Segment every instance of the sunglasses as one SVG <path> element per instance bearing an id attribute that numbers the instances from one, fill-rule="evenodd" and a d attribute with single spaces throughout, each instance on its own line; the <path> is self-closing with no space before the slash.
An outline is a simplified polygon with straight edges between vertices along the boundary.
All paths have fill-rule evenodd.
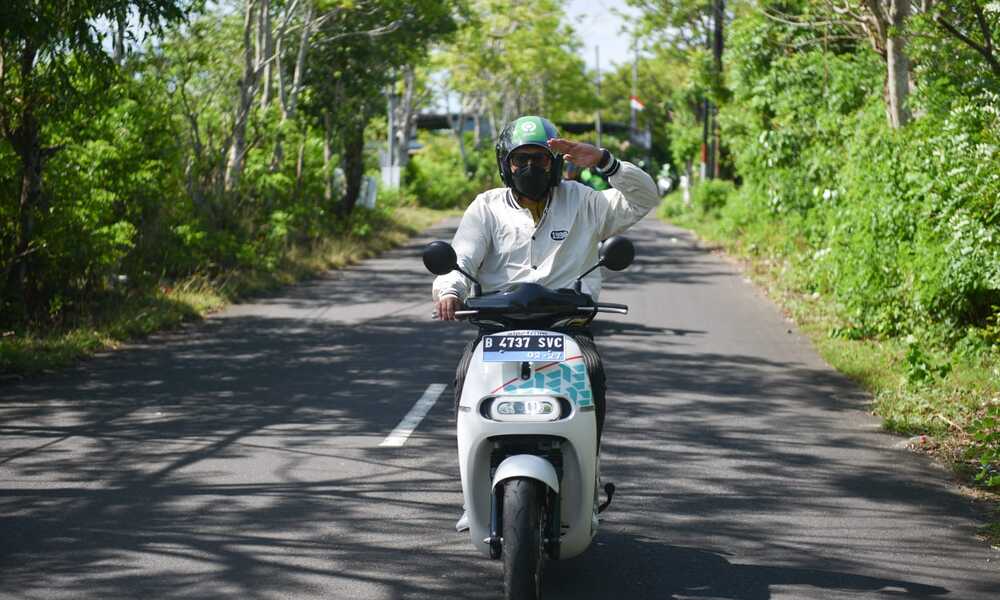
<path id="1" fill-rule="evenodd" d="M 522 153 L 516 154 L 510 156 L 510 162 L 513 167 L 519 169 L 526 168 L 530 163 L 548 170 L 552 163 L 552 157 L 547 153 Z"/>

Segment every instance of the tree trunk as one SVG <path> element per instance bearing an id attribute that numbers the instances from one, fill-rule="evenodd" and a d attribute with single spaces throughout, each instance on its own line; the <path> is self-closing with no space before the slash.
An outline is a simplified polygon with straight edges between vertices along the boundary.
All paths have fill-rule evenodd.
<path id="1" fill-rule="evenodd" d="M 302 81 L 305 71 L 306 58 L 309 47 L 314 18 L 313 3 L 308 1 L 304 7 L 305 12 L 303 20 L 296 60 L 291 87 L 286 93 L 284 89 L 284 77 L 279 75 L 280 94 L 282 113 L 281 121 L 282 125 L 295 116 L 298 96 L 303 86 Z M 283 135 L 280 127 L 275 142 L 274 152 L 272 158 L 272 169 L 277 169 L 284 158 L 283 143 Z"/>
<path id="2" fill-rule="evenodd" d="M 116 18 L 115 30 L 113 32 L 113 38 L 112 59 L 119 67 L 123 65 L 125 56 L 125 36 L 127 25 L 127 17 L 123 14 L 119 14 Z"/>
<path id="3" fill-rule="evenodd" d="M 224 179 L 224 188 L 226 192 L 232 192 L 238 187 L 244 164 L 246 151 L 246 131 L 251 107 L 254 99 L 257 74 L 257 65 L 255 60 L 253 39 L 254 15 L 257 0 L 246 0 L 246 7 L 243 36 L 244 64 L 243 78 L 238 82 L 238 91 L 234 115 L 234 120 Z"/>
<path id="4" fill-rule="evenodd" d="M 285 80 L 282 61 L 283 45 L 283 37 L 279 37 L 276 43 L 275 68 L 277 75 L 277 84 L 279 101 L 283 119 L 286 112 L 287 100 L 285 88 Z M 283 140 L 280 129 L 276 136 L 275 143 L 270 166 L 271 171 L 277 171 L 284 158 L 283 145 Z"/>
<path id="5" fill-rule="evenodd" d="M 396 156 L 394 164 L 401 169 L 405 168 L 408 161 L 412 127 L 415 114 L 414 108 L 415 82 L 415 73 L 412 65 L 407 65 L 404 74 L 404 92 L 398 108 L 398 115 L 396 119 L 397 131 Z"/>
<path id="6" fill-rule="evenodd" d="M 308 1 L 305 5 L 305 10 L 293 78 L 292 86 L 288 98 L 288 104 L 286 114 L 282 118 L 287 119 L 294 117 L 296 110 L 298 96 L 302 88 L 302 79 L 304 75 L 306 58 L 310 44 L 310 40 L 313 24 L 313 3 Z"/>
<path id="7" fill-rule="evenodd" d="M 23 48 L 19 60 L 24 102 L 21 109 L 18 128 L 8 132 L 8 140 L 21 161 L 21 187 L 18 206 L 18 219 L 13 257 L 7 273 L 8 285 L 14 296 L 20 298 L 24 310 L 30 312 L 33 307 L 27 288 L 28 279 L 31 274 L 30 263 L 31 246 L 34 239 L 35 216 L 41 197 L 44 154 L 41 143 L 41 129 L 34 113 L 34 106 L 27 88 L 32 77 L 37 51 L 30 43 Z"/>
<path id="8" fill-rule="evenodd" d="M 350 214 L 355 206 L 360 192 L 364 168 L 364 125 L 360 124 L 352 126 L 344 135 L 342 166 L 346 181 L 346 192 L 341 204 L 341 215 L 346 216 Z"/>
<path id="9" fill-rule="evenodd" d="M 463 166 L 463 171 L 466 175 L 470 172 L 465 145 L 463 132 L 465 117 L 463 110 L 464 99 L 460 96 L 459 101 L 459 112 L 455 115 L 448 114 L 449 124 L 452 130 L 455 135 L 459 146 L 459 150 Z"/>
<path id="10" fill-rule="evenodd" d="M 911 118 L 907 103 L 909 92 L 909 61 L 905 49 L 906 35 L 905 28 L 911 12 L 911 0 L 864 0 L 864 5 L 867 16 L 859 22 L 867 33 L 874 49 L 882 55 L 887 65 L 884 89 L 884 97 L 887 119 L 892 129 L 904 126 Z"/>
<path id="11" fill-rule="evenodd" d="M 491 139 L 497 137 L 498 131 L 495 112 L 494 107 L 490 104 L 488 112 L 488 116 L 489 132 Z"/>
<path id="12" fill-rule="evenodd" d="M 324 135 L 324 163 L 323 167 L 324 181 L 324 199 L 328 207 L 333 202 L 333 171 L 332 158 L 333 154 L 332 143 L 332 120 L 329 112 L 323 111 Z"/>
<path id="13" fill-rule="evenodd" d="M 886 40 L 887 82 L 887 103 L 890 125 L 894 128 L 904 127 L 909 121 L 911 116 L 908 106 L 910 64 L 906 51 L 906 36 L 905 27 L 911 11 L 911 0 L 890 0 L 889 13 L 891 27 Z"/>
<path id="14" fill-rule="evenodd" d="M 14 148 L 21 161 L 21 186 L 18 210 L 18 227 L 10 286 L 16 297 L 20 297 L 26 310 L 31 311 L 32 307 L 27 287 L 27 283 L 31 274 L 30 263 L 30 253 L 31 245 L 34 239 L 35 214 L 41 200 L 43 158 L 39 127 L 33 115 L 29 110 L 22 115 L 22 121 L 15 133 L 16 141 Z"/>
<path id="15" fill-rule="evenodd" d="M 304 131 L 298 149 L 296 164 L 296 175 L 294 189 L 293 198 L 298 199 L 301 193 L 304 170 L 304 160 L 306 141 L 308 133 Z"/>
<path id="16" fill-rule="evenodd" d="M 211 209 L 205 197 L 201 181 L 198 175 L 198 165 L 200 161 L 195 157 L 188 157 L 184 170 L 187 190 L 193 205 L 198 213 L 207 217 L 212 217 Z"/>
<path id="17" fill-rule="evenodd" d="M 481 110 L 477 109 L 474 115 L 474 149 L 479 150 L 482 144 L 481 127 L 481 119 L 482 115 Z"/>
<path id="18" fill-rule="evenodd" d="M 262 61 L 270 61 L 274 54 L 274 43 L 271 20 L 270 0 L 263 0 L 260 11 L 259 28 L 258 35 L 260 40 Z M 260 107 L 265 110 L 270 104 L 272 88 L 272 78 L 274 66 L 273 62 L 269 62 L 264 69 L 263 76 L 261 100 Z"/>

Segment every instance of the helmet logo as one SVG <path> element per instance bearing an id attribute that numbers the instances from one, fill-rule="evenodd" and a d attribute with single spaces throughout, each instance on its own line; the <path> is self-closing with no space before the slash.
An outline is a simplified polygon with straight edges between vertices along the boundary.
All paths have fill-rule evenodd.
<path id="1" fill-rule="evenodd" d="M 521 130 L 526 133 L 530 133 L 534 131 L 537 126 L 535 122 L 531 121 L 524 121 L 520 126 Z"/>

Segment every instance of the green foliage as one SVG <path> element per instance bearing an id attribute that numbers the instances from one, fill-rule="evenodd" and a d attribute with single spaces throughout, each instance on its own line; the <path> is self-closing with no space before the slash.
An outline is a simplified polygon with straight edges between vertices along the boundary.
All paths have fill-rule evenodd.
<path id="1" fill-rule="evenodd" d="M 123 33 L 131 14 L 151 33 L 160 33 L 164 24 L 181 20 L 191 1 L 147 0 L 140 2 L 97 0 L 76 0 L 69 2 L 5 3 L 0 21 L 0 157 L 11 166 L 0 169 L 0 213 L 5 217 L 1 232 L 4 249 L 0 255 L 0 324 L 57 314 L 70 304 L 64 297 L 89 286 L 137 244 L 138 229 L 125 219 L 113 193 L 81 198 L 63 187 L 50 194 L 42 184 L 47 170 L 77 140 L 66 134 L 66 125 L 90 126 L 84 115 L 102 110 L 115 101 L 108 88 L 114 88 L 120 75 L 112 59 L 103 49 L 104 36 L 94 22 L 105 18 Z M 75 255 L 77 240 L 84 244 L 84 256 Z M 99 158 L 115 150 L 92 148 Z M 67 280 L 66 290 L 57 289 Z M 94 172 L 80 174 L 85 178 Z"/>
<path id="2" fill-rule="evenodd" d="M 0 91 L 0 326 L 20 332 L 75 325 L 108 294 L 145 294 L 168 282 L 198 274 L 213 277 L 232 270 L 279 272 L 290 254 L 335 236 L 359 242 L 374 239 L 386 222 L 380 211 L 351 216 L 342 173 L 333 173 L 339 159 L 352 164 L 355 183 L 374 153 L 366 151 L 366 124 L 371 115 L 384 109 L 383 87 L 395 79 L 394 68 L 422 64 L 431 42 L 454 31 L 461 2 L 390 2 L 379 0 L 345 3 L 308 0 L 297 3 L 240 1 L 236 9 L 198 2 L 156 0 L 145 2 L 71 2 L 57 12 L 52 2 L 4 8 L 0 26 L 0 56 L 5 66 Z M 245 77 L 244 56 L 266 52 L 262 8 L 271 10 L 271 33 L 284 36 L 276 54 L 253 76 L 239 184 L 230 189 L 226 175 L 236 133 L 234 108 Z M 109 38 L 126 22 L 129 9 L 157 36 L 155 45 L 135 47 L 139 39 L 125 31 L 131 51 L 113 60 L 92 19 L 107 17 Z M 25 211 L 20 203 L 22 184 L 38 162 L 45 166 Z M 183 25 L 163 31 L 161 23 L 177 19 L 192 5 L 200 12 Z M 36 52 L 33 70 L 21 73 L 21 53 Z M 322 106 L 335 109 L 332 120 L 324 120 Z"/>
<path id="3" fill-rule="evenodd" d="M 934 360 L 928 355 L 918 342 L 914 335 L 910 335 L 907 339 L 907 351 L 905 357 L 905 372 L 908 383 L 917 385 L 926 383 L 936 378 L 947 376 L 951 369 L 951 365 L 947 363 L 941 364 L 934 364 Z"/>
<path id="4" fill-rule="evenodd" d="M 981 464 L 980 482 L 1000 485 L 1000 421 L 996 404 L 983 401 L 996 395 L 1000 360 L 1000 147 L 1000 101 L 995 66 L 941 23 L 951 23 L 975 43 L 986 26 L 1000 36 L 1000 13 L 986 3 L 936 3 L 930 13 L 920 13 L 912 20 L 915 87 L 909 99 L 916 118 L 902 129 L 889 129 L 883 95 L 885 64 L 847 25 L 826 19 L 823 6 L 810 2 L 765 2 L 784 17 L 769 19 L 754 7 L 736 11 L 727 42 L 726 96 L 719 120 L 740 187 L 728 190 L 711 183 L 694 187 L 691 206 L 683 206 L 678 192 L 666 198 L 661 214 L 710 232 L 775 272 L 776 284 L 795 312 L 822 324 L 821 346 L 837 349 L 827 356 L 876 390 L 876 407 L 890 428 L 900 432 L 955 436 L 951 444 L 971 443 L 970 456 Z M 695 111 L 674 118 L 675 160 L 694 150 Z M 686 49 L 687 89 L 706 88 L 695 47 Z M 984 19 L 975 18 L 975 7 L 986 10 Z"/>
<path id="5" fill-rule="evenodd" d="M 592 85 L 587 77 L 585 64 L 579 53 L 580 44 L 575 32 L 564 20 L 565 11 L 560 0 L 537 0 L 528 3 L 512 2 L 504 0 L 472 0 L 469 19 L 450 45 L 446 46 L 437 58 L 438 65 L 449 73 L 445 85 L 483 113 L 491 109 L 504 123 L 524 114 L 541 114 L 557 122 L 575 111 L 592 111 L 597 105 Z"/>
<path id="6" fill-rule="evenodd" d="M 431 208 L 465 208 L 477 194 L 498 184 L 495 159 L 492 149 L 486 148 L 468 154 L 469 172 L 465 171 L 454 136 L 437 134 L 422 137 L 423 148 L 408 163 L 404 176 L 406 189 L 419 205 Z"/>
<path id="7" fill-rule="evenodd" d="M 986 408 L 983 415 L 972 423 L 971 432 L 974 442 L 968 453 L 969 457 L 979 462 L 981 468 L 976 478 L 987 486 L 1000 487 L 1000 404 L 994 403 Z"/>
<path id="8" fill-rule="evenodd" d="M 674 61 L 669 60 L 657 55 L 650 57 L 641 57 L 636 64 L 636 93 L 645 104 L 645 109 L 637 113 L 637 127 L 641 130 L 649 129 L 651 133 L 653 165 L 645 165 L 647 172 L 656 173 L 661 165 L 672 161 L 671 148 L 677 139 L 677 132 L 672 119 L 689 117 L 688 112 L 673 113 L 675 102 L 683 86 L 682 82 L 687 73 Z M 631 118 L 629 98 L 632 93 L 632 64 L 622 64 L 612 71 L 601 75 L 602 119 L 607 122 L 629 123 Z M 639 164 L 647 162 L 649 154 L 642 148 L 625 143 L 627 133 L 619 141 L 616 136 L 605 133 L 602 145 L 615 150 L 618 156 Z M 697 152 L 700 141 L 700 127 L 691 127 L 696 139 L 690 151 L 691 155 Z M 688 156 L 682 150 L 680 154 L 674 151 L 673 156 Z M 585 142 L 596 143 L 591 135 Z M 663 127 L 663 123 L 672 123 L 667 127 Z"/>
<path id="9" fill-rule="evenodd" d="M 398 70 L 425 58 L 431 42 L 444 39 L 455 32 L 457 25 L 453 15 L 458 7 L 456 1 L 442 2 L 436 0 L 402 3 L 389 0 L 368 0 L 344 5 L 331 12 L 323 23 L 315 51 L 318 56 L 310 64 L 306 77 L 311 93 L 307 98 L 306 107 L 316 121 L 329 123 L 339 142 L 339 151 L 347 181 L 341 212 L 350 212 L 354 205 L 363 167 L 364 130 L 374 115 L 384 109 L 383 90 L 395 81 Z"/>
<path id="10" fill-rule="evenodd" d="M 881 68 L 875 55 L 863 47 L 806 47 L 800 52 L 786 52 L 787 43 L 804 35 L 760 16 L 748 16 L 734 24 L 730 73 L 734 100 L 723 109 L 722 122 L 743 186 L 721 212 L 731 231 L 767 238 L 767 229 L 780 228 L 795 242 L 775 250 L 804 266 L 806 291 L 832 295 L 841 304 L 847 325 L 836 333 L 850 337 L 898 335 L 943 327 L 959 333 L 966 326 L 984 327 L 1000 302 L 1000 232 L 996 197 L 1000 194 L 998 101 L 987 93 L 956 101 L 948 114 L 924 116 L 904 131 L 891 131 L 886 127 L 881 100 Z"/>
<path id="11" fill-rule="evenodd" d="M 0 78 L 0 132 L 11 145 L 20 146 L 29 141 L 22 127 L 32 128 L 34 119 L 44 123 L 85 107 L 100 96 L 104 84 L 114 80 L 115 74 L 111 59 L 102 46 L 107 35 L 93 23 L 103 18 L 112 23 L 127 20 L 129 14 L 153 33 L 160 33 L 164 24 L 181 20 L 193 4 L 192 0 L 143 0 L 139 1 L 91 0 L 70 0 L 63 2 L 8 2 L 0 14 L 0 48 L 4 77 Z"/>
<path id="12" fill-rule="evenodd" d="M 966 2 L 941 2 L 927 3 L 926 10 L 918 12 L 912 17 L 909 27 L 912 33 L 909 48 L 914 64 L 915 77 L 920 83 L 920 95 L 915 100 L 916 107 L 939 116 L 949 113 L 957 102 L 989 92 L 996 93 L 1000 88 L 1000 68 L 992 41 L 1000 37 L 1000 7 L 992 0 L 971 0 Z M 991 54 L 994 60 L 988 61 L 983 54 Z M 969 42 L 980 47 L 975 49 Z"/>
<path id="13" fill-rule="evenodd" d="M 693 206 L 703 214 L 716 214 L 726 205 L 729 198 L 735 191 L 735 186 L 731 181 L 717 180 L 708 180 L 694 187 L 691 197 Z"/>

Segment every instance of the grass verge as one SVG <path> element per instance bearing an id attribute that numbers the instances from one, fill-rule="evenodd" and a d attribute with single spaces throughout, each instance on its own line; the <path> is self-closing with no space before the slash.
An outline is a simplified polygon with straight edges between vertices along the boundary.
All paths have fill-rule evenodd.
<path id="1" fill-rule="evenodd" d="M 881 417 L 885 430 L 906 437 L 911 450 L 933 456 L 951 466 L 965 494 L 986 507 L 989 522 L 979 531 L 982 538 L 995 547 L 1000 547 L 1000 473 L 995 454 L 987 468 L 976 454 L 976 448 L 995 448 L 1000 434 L 1000 418 L 984 429 L 984 420 L 1000 412 L 1000 356 L 967 357 L 941 346 L 916 346 L 910 338 L 853 339 L 840 333 L 846 328 L 834 300 L 805 292 L 805 269 L 789 257 L 788 249 L 796 246 L 795 240 L 788 239 L 780 226 L 758 229 L 746 235 L 734 235 L 716 214 L 682 206 L 676 194 L 666 198 L 658 213 L 661 219 L 693 231 L 705 242 L 740 260 L 748 276 L 792 318 L 830 365 L 853 379 L 873 395 L 872 412 Z"/>
<path id="2" fill-rule="evenodd" d="M 211 276 L 196 275 L 149 290 L 106 292 L 55 328 L 20 332 L 0 332 L 0 379 L 15 379 L 27 374 L 50 371 L 68 366 L 80 359 L 154 332 L 172 328 L 220 309 L 237 299 L 313 277 L 327 270 L 340 268 L 373 256 L 398 245 L 443 218 L 461 212 L 402 206 L 395 209 L 386 221 L 360 235 L 325 240 L 308 247 L 292 247 L 275 269 L 266 271 L 238 269 Z"/>

